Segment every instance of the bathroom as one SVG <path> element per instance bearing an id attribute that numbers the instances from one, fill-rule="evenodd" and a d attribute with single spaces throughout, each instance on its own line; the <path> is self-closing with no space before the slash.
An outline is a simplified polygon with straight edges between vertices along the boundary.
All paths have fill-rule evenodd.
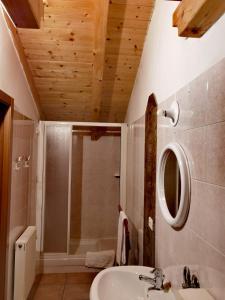
<path id="1" fill-rule="evenodd" d="M 78 300 L 175 299 L 224 300 L 225 288 L 225 158 L 225 45 L 224 41 L 225 23 L 225 4 L 216 0 L 212 7 L 209 0 L 186 1 L 146 0 L 77 1 L 71 0 L 25 0 L 18 9 L 18 4 L 10 5 L 8 0 L 2 0 L 0 4 L 0 130 L 0 235 L 0 299 L 5 300 L 62 300 Z M 122 235 L 129 236 L 124 261 L 118 262 L 118 222 L 124 212 L 129 226 L 124 226 Z M 33 256 L 28 256 L 28 269 L 20 256 L 23 234 L 27 229 L 33 232 Z M 175 193 L 183 196 L 170 206 L 167 193 L 167 211 L 163 200 L 167 181 L 171 192 L 171 176 L 180 176 L 176 180 Z M 198 9 L 198 13 L 188 16 L 196 27 L 179 28 L 180 24 L 175 18 L 180 18 L 182 8 L 184 13 Z M 166 169 L 169 153 L 174 153 L 176 170 Z M 160 281 L 160 287 L 149 284 L 153 275 Z M 183 210 L 178 220 L 176 214 L 182 206 Z M 190 270 L 190 281 L 185 277 Z"/>

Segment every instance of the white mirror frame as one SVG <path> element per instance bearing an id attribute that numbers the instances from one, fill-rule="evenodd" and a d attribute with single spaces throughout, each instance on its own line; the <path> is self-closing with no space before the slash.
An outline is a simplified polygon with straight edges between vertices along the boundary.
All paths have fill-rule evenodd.
<path id="1" fill-rule="evenodd" d="M 163 150 L 160 156 L 159 160 L 157 180 L 158 185 L 157 186 L 159 203 L 161 211 L 167 223 L 176 228 L 183 226 L 187 218 L 189 210 L 190 204 L 190 175 L 189 171 L 188 162 L 184 151 L 180 145 L 176 143 L 169 143 Z M 167 205 L 165 194 L 164 181 L 165 168 L 168 156 L 171 151 L 174 153 L 177 159 L 180 171 L 181 187 L 180 204 L 175 218 L 171 215 Z"/>

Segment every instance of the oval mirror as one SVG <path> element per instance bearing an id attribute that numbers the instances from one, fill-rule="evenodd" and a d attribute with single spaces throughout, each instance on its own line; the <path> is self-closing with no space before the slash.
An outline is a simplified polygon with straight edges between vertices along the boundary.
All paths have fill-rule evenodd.
<path id="1" fill-rule="evenodd" d="M 181 227 L 185 222 L 188 214 L 190 203 L 190 180 L 189 169 L 187 159 L 185 154 L 182 148 L 179 144 L 175 143 L 171 143 L 166 146 L 163 150 L 159 160 L 158 175 L 158 195 L 160 207 L 162 213 L 165 219 L 171 226 L 176 227 Z"/>

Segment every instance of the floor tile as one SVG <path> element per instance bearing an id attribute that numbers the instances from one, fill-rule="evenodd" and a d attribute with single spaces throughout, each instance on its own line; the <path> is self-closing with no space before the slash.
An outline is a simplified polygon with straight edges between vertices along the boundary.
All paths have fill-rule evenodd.
<path id="1" fill-rule="evenodd" d="M 33 299 L 34 300 L 62 300 L 63 295 L 64 287 L 63 285 L 40 285 L 37 290 Z"/>
<path id="2" fill-rule="evenodd" d="M 76 273 L 66 274 L 66 284 L 70 284 L 85 283 L 91 283 L 94 279 L 97 274 L 98 273 L 91 273 L 79 272 L 81 273 Z"/>
<path id="3" fill-rule="evenodd" d="M 89 293 L 91 285 L 97 273 L 91 272 L 76 272 L 78 273 L 58 274 L 44 274 L 42 275 L 38 286 L 34 296 L 29 300 L 85 300 L 89 300 Z"/>
<path id="4" fill-rule="evenodd" d="M 87 284 L 76 284 L 66 285 L 65 288 L 63 296 L 63 300 L 89 300 L 89 294 L 91 283 Z"/>
<path id="5" fill-rule="evenodd" d="M 43 274 L 41 277 L 40 281 L 40 285 L 44 285 L 42 284 L 49 285 L 64 285 L 66 281 L 66 274 Z"/>

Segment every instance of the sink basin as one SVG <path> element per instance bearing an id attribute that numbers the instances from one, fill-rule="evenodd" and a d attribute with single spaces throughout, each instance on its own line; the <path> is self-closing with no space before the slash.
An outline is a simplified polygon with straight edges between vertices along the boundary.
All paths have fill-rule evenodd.
<path id="1" fill-rule="evenodd" d="M 150 300 L 175 300 L 177 299 L 174 294 L 171 290 L 169 292 L 159 291 L 158 291 L 153 290 L 149 292 L 148 295 L 147 299 Z"/>
<path id="2" fill-rule="evenodd" d="M 148 267 L 138 266 L 122 266 L 120 267 L 112 267 L 100 272 L 95 278 L 92 284 L 90 292 L 90 300 L 174 300 L 176 299 L 171 291 L 167 293 L 160 291 L 153 291 L 148 292 L 149 284 L 143 281 L 139 281 L 139 275 L 142 274 L 148 276 L 154 276 L 150 273 L 153 269 Z"/>

